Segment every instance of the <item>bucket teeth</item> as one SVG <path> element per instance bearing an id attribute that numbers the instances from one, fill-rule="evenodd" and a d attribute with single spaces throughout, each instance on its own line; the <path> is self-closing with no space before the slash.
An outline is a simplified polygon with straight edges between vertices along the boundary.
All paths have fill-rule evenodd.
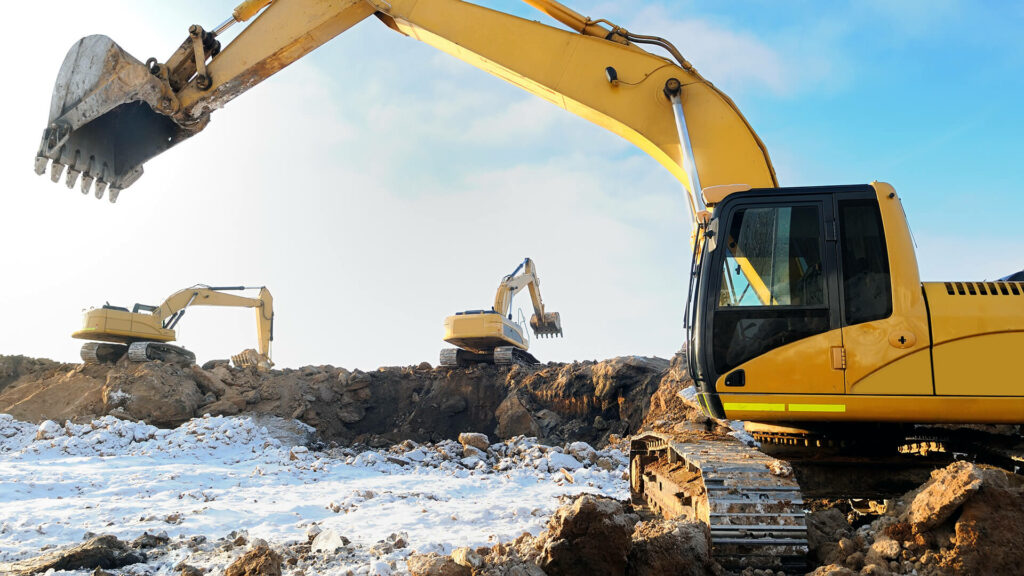
<path id="1" fill-rule="evenodd" d="M 47 164 L 49 159 L 43 156 L 37 156 L 35 159 L 34 168 L 36 175 L 43 175 L 46 171 Z"/>
<path id="2" fill-rule="evenodd" d="M 101 180 L 97 180 L 96 182 L 94 195 L 98 199 L 102 199 L 107 187 L 107 183 Z"/>
<path id="3" fill-rule="evenodd" d="M 81 185 L 80 189 L 82 194 L 84 195 L 88 194 L 93 182 L 93 178 L 90 174 L 86 173 L 82 175 L 81 181 Z"/>
<path id="4" fill-rule="evenodd" d="M 59 182 L 64 169 L 64 165 L 56 161 L 51 164 L 50 177 L 51 181 L 55 183 Z"/>
<path id="5" fill-rule="evenodd" d="M 66 174 L 65 185 L 70 189 L 74 189 L 75 185 L 80 174 L 80 172 L 70 167 L 68 167 Z"/>
<path id="6" fill-rule="evenodd" d="M 109 188 L 108 197 L 110 203 L 116 203 L 119 194 L 121 190 L 116 188 Z"/>

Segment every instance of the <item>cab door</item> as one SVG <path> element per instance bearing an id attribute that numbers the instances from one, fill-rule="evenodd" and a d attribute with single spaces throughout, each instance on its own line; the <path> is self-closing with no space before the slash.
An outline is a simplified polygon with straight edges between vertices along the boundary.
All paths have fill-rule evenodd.
<path id="1" fill-rule="evenodd" d="M 766 198 L 746 198 L 728 203 L 720 219 L 706 306 L 711 358 L 716 390 L 719 394 L 841 394 L 845 392 L 844 374 L 840 363 L 843 343 L 840 324 L 833 199 L 829 192 L 808 193 Z"/>

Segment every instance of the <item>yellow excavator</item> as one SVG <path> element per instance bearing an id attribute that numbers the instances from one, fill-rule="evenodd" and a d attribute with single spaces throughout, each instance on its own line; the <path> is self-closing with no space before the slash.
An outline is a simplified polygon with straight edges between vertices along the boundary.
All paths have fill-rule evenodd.
<path id="1" fill-rule="evenodd" d="M 524 322 L 513 322 L 511 307 L 514 295 L 528 287 L 534 311 L 528 323 L 537 337 L 559 337 L 563 335 L 560 316 L 557 312 L 546 312 L 540 292 L 540 283 L 534 263 L 530 258 L 525 258 L 512 273 L 503 277 L 497 290 L 492 308 L 488 310 L 469 310 L 447 317 L 444 322 L 445 341 L 458 347 L 442 349 L 440 356 L 440 366 L 463 366 L 476 363 L 490 363 L 499 365 L 520 364 L 529 365 L 538 363 L 537 359 L 528 352 L 529 341 Z"/>
<path id="2" fill-rule="evenodd" d="M 859 445 L 866 455 L 857 465 L 876 478 L 892 470 L 872 468 L 903 449 L 921 444 L 972 454 L 979 442 L 948 424 L 1024 424 L 1024 385 L 1013 359 L 1024 344 L 1024 282 L 922 282 L 901 200 L 892 186 L 879 182 L 846 186 L 780 187 L 765 147 L 733 102 L 694 69 L 668 40 L 627 30 L 608 21 L 585 17 L 552 0 L 524 0 L 567 27 L 562 29 L 455 0 L 254 0 L 241 3 L 224 23 L 208 30 L 196 25 L 169 59 L 136 60 L 105 36 L 88 36 L 71 48 L 60 71 L 34 168 L 72 185 L 81 177 L 82 192 L 111 190 L 110 200 L 141 177 L 143 162 L 203 130 L 214 111 L 284 67 L 372 15 L 394 31 L 429 44 L 601 126 L 635 144 L 671 172 L 684 187 L 692 221 L 693 257 L 686 317 L 686 356 L 702 410 L 711 417 L 744 421 L 766 448 L 774 443 L 805 450 L 788 458 L 792 463 L 824 453 L 827 447 Z M 631 489 L 635 497 L 667 515 L 683 515 L 710 523 L 716 556 L 728 566 L 799 562 L 806 547 L 802 492 L 812 477 L 785 473 L 789 466 L 742 443 L 710 439 L 683 443 L 679 437 L 649 434 L 631 440 Z M 842 482 L 849 469 L 816 476 L 837 491 L 859 491 L 858 483 Z M 984 439 L 1010 466 L 1021 462 L 1020 453 Z M 226 46 L 218 40 L 225 29 L 250 21 Z"/>
<path id="3" fill-rule="evenodd" d="M 250 366 L 262 371 L 271 369 L 270 347 L 273 337 L 273 299 L 267 287 L 260 287 L 257 297 L 240 296 L 229 292 L 256 289 L 242 286 L 227 286 L 215 287 L 197 285 L 175 292 L 159 305 L 135 304 L 132 310 L 107 303 L 99 308 L 92 308 L 84 314 L 82 328 L 72 334 L 72 338 L 90 340 L 81 347 L 81 359 L 87 363 L 113 363 L 127 354 L 130 360 L 139 362 L 153 360 L 191 363 L 195 361 L 195 354 L 182 347 L 168 344 L 176 340 L 175 328 L 190 306 L 246 307 L 255 309 L 257 318 L 258 349 L 247 349 L 231 358 L 235 366 Z"/>

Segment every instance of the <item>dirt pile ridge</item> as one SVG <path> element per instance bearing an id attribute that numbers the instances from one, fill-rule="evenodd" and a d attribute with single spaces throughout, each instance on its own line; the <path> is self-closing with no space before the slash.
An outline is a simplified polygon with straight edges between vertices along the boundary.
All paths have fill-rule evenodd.
<path id="1" fill-rule="evenodd" d="M 1024 547 L 1020 546 L 1021 528 L 1024 524 L 1024 481 L 1020 476 L 966 462 L 956 462 L 934 472 L 928 482 L 898 499 L 883 516 L 853 531 L 841 513 L 834 509 L 813 514 L 809 523 L 812 553 L 823 566 L 814 572 L 815 576 L 850 574 L 914 574 L 924 576 L 939 576 L 969 574 L 1017 574 L 1024 565 Z"/>
<path id="2" fill-rule="evenodd" d="M 250 368 L 235 368 L 219 360 L 200 367 L 158 362 L 135 363 L 124 358 L 114 365 L 61 364 L 47 360 L 0 356 L 0 379 L 7 384 L 0 391 L 0 413 L 9 413 L 21 420 L 37 422 L 46 420 L 84 422 L 107 414 L 169 428 L 201 415 L 263 414 L 298 419 L 316 428 L 322 440 L 382 446 L 405 440 L 428 441 L 455 439 L 465 430 L 479 430 L 501 439 L 522 435 L 538 437 L 542 442 L 559 444 L 578 440 L 597 445 L 638 430 L 648 418 L 675 419 L 686 409 L 674 394 L 686 379 L 678 361 L 632 356 L 606 360 L 505 368 L 483 365 L 466 368 L 435 368 L 425 363 L 406 367 L 386 367 L 370 372 L 327 366 L 311 366 L 260 373 Z"/>

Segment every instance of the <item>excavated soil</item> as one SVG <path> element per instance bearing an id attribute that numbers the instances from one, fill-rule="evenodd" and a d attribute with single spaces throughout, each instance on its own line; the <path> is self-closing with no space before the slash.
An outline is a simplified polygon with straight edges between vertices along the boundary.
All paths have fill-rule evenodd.
<path id="1" fill-rule="evenodd" d="M 201 367 L 155 362 L 84 366 L 16 356 L 0 356 L 0 411 L 26 421 L 86 422 L 106 414 L 170 428 L 200 415 L 262 414 L 300 420 L 316 428 L 321 441 L 382 447 L 407 441 L 430 442 L 458 439 L 461 432 L 480 431 L 502 440 L 525 434 L 550 445 L 583 440 L 599 448 L 641 430 L 655 430 L 695 438 L 731 433 L 728 423 L 709 420 L 679 394 L 689 383 L 680 355 L 670 360 L 632 356 L 602 361 L 520 367 L 435 368 L 427 365 L 381 368 L 370 373 L 324 365 L 262 373 L 214 361 Z M 810 565 L 814 575 L 879 574 L 1015 574 L 1024 570 L 1024 548 L 1020 545 L 1024 516 L 1024 480 L 1019 476 L 961 461 L 934 472 L 928 482 L 891 503 L 884 515 L 855 529 L 839 509 L 818 510 L 809 515 Z M 699 524 L 636 517 L 621 503 L 589 496 L 569 502 L 550 519 L 547 532 L 482 549 L 458 549 L 451 556 L 414 555 L 408 564 L 412 575 L 473 574 L 535 576 L 567 574 L 724 574 L 711 558 L 707 528 Z M 460 439 L 472 445 L 471 434 Z"/>
<path id="2" fill-rule="evenodd" d="M 188 366 L 159 362 L 134 363 L 125 358 L 113 365 L 63 364 L 14 356 L 0 356 L 0 413 L 8 413 L 21 420 L 39 422 L 46 420 L 84 422 L 106 414 L 170 428 L 198 416 L 255 413 L 298 419 L 316 428 L 323 441 L 383 446 L 404 440 L 435 441 L 457 438 L 461 431 L 480 430 L 502 439 L 519 435 L 534 436 L 549 444 L 580 440 L 599 446 L 615 438 L 635 432 L 645 422 L 677 422 L 683 418 L 702 418 L 674 395 L 686 380 L 677 360 L 675 366 L 667 360 L 632 356 L 603 361 L 505 368 L 483 365 L 466 368 L 434 368 L 428 365 L 383 368 L 370 372 L 326 366 L 311 366 L 260 373 L 250 368 L 233 368 L 224 361 Z"/>

